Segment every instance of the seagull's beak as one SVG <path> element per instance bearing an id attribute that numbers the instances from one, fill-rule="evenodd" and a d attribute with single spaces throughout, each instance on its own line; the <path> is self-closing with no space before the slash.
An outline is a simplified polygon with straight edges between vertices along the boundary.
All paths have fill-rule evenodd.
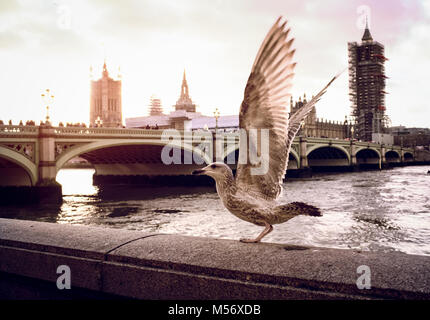
<path id="1" fill-rule="evenodd" d="M 192 170 L 192 175 L 200 175 L 205 174 L 205 170 L 203 169 L 198 169 L 193 171 Z"/>

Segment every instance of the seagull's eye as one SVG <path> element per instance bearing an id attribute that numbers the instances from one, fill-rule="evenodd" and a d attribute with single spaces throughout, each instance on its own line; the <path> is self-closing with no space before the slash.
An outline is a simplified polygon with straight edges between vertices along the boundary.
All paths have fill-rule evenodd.
<path id="1" fill-rule="evenodd" d="M 212 169 L 215 169 L 216 167 L 215 163 L 214 165 L 213 163 L 211 166 Z"/>

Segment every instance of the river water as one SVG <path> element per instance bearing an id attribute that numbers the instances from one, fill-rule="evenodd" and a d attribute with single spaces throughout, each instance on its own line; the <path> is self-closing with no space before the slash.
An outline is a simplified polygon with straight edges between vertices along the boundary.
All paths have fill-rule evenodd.
<path id="1" fill-rule="evenodd" d="M 322 217 L 299 216 L 283 224 L 274 226 L 274 231 L 264 238 L 264 242 L 271 242 L 339 248 L 349 248 L 382 252 L 399 251 L 411 254 L 430 255 L 430 175 L 426 174 L 430 166 L 410 166 L 388 170 L 350 173 L 319 174 L 307 179 L 291 179 L 284 183 L 283 202 L 302 201 L 320 207 L 324 213 Z M 144 188 L 136 186 L 120 186 L 100 188 L 92 185 L 93 169 L 65 169 L 58 172 L 57 181 L 63 185 L 64 202 L 61 206 L 44 205 L 32 206 L 16 206 L 0 207 L 0 217 L 85 225 L 100 226 L 152 232 L 234 239 L 257 236 L 262 228 L 240 220 L 228 212 L 223 206 L 213 188 Z"/>

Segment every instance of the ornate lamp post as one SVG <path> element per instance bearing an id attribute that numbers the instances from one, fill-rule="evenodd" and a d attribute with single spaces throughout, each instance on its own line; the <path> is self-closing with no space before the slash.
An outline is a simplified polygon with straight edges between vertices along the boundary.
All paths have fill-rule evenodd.
<path id="1" fill-rule="evenodd" d="M 99 115 L 95 121 L 96 126 L 98 127 L 102 127 L 103 123 L 103 121 L 100 117 Z"/>
<path id="2" fill-rule="evenodd" d="M 220 116 L 220 113 L 217 107 L 214 112 L 214 116 L 216 121 L 215 131 L 219 130 L 218 129 L 218 120 Z"/>
<path id="3" fill-rule="evenodd" d="M 54 99 L 54 95 L 51 94 L 50 89 L 46 89 L 44 93 L 41 94 L 41 96 L 43 100 L 46 105 L 46 124 L 49 125 L 50 125 L 49 109 L 51 104 L 52 104 Z"/>
<path id="4" fill-rule="evenodd" d="M 351 140 L 354 140 L 354 127 L 352 123 L 351 128 Z"/>
<path id="5" fill-rule="evenodd" d="M 306 133 L 305 125 L 306 127 L 305 121 L 302 121 L 301 124 L 301 135 L 305 137 L 307 136 Z"/>
<path id="6" fill-rule="evenodd" d="M 349 138 L 348 133 L 349 135 L 349 128 L 347 116 L 345 114 L 345 119 L 343 124 L 344 126 L 344 131 L 345 139 L 348 139 Z"/>

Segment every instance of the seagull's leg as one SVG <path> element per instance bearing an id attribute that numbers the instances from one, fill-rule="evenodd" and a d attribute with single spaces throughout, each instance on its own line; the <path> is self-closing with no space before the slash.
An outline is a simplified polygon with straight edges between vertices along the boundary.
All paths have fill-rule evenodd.
<path id="1" fill-rule="evenodd" d="M 247 243 L 257 243 L 261 241 L 263 237 L 264 237 L 268 234 L 273 230 L 273 226 L 266 222 L 265 223 L 265 228 L 261 233 L 256 239 L 240 239 L 240 242 Z"/>

